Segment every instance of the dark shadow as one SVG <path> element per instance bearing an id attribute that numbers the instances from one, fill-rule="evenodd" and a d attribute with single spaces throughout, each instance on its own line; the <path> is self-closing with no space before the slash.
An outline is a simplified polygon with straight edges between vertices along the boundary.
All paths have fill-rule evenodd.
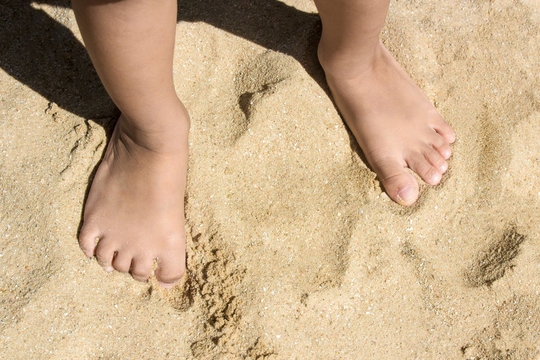
<path id="1" fill-rule="evenodd" d="M 187 1 L 179 1 L 178 8 L 178 20 L 189 22 L 204 22 L 222 30 L 260 45 L 265 48 L 285 54 L 293 57 L 303 66 L 313 79 L 317 81 L 326 92 L 327 88 L 322 69 L 318 63 L 316 51 L 321 31 L 321 24 L 318 14 L 304 12 L 276 0 L 203 0 Z"/>
<path id="2" fill-rule="evenodd" d="M 74 36 L 71 31 L 42 11 L 34 8 L 30 0 L 3 0 L 0 4 L 0 20 L 3 24 L 0 28 L 0 67 L 16 79 L 64 109 L 86 119 L 110 118 L 116 116 L 115 107 L 105 91 L 93 67 L 84 47 Z M 238 0 L 232 1 L 218 0 L 180 1 L 178 13 L 179 21 L 204 22 L 265 47 L 294 57 L 321 86 L 327 91 L 323 73 L 317 61 L 316 50 L 321 28 L 318 15 L 301 11 L 275 0 Z M 71 6 L 68 0 L 39 0 L 35 2 L 64 7 Z"/>
<path id="3" fill-rule="evenodd" d="M 33 8 L 30 1 L 18 0 L 3 0 L 0 4 L 0 20 L 2 24 L 0 28 L 0 66 L 4 71 L 60 107 L 86 119 L 101 119 L 115 116 L 115 107 L 103 87 L 92 65 L 84 47 L 74 36 L 71 31 L 53 19 L 43 11 Z M 69 2 L 57 0 L 45 1 L 54 5 L 69 6 Z"/>

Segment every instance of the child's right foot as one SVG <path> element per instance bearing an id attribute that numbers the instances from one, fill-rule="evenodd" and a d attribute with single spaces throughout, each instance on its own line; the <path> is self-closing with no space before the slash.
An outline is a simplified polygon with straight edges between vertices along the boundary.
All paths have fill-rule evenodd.
<path id="1" fill-rule="evenodd" d="M 185 271 L 184 189 L 185 189 L 188 154 L 189 117 L 181 104 L 164 116 L 171 117 L 170 121 L 159 121 L 167 126 L 162 129 L 153 128 L 151 132 L 127 126 L 127 121 L 123 116 L 119 119 L 100 165 L 93 180 L 84 211 L 84 222 L 79 237 L 79 244 L 86 255 L 90 257 L 94 255 L 106 271 L 130 272 L 136 280 L 145 281 L 151 276 L 153 260 L 157 258 L 158 266 L 155 275 L 162 286 L 171 287 L 181 278 Z"/>

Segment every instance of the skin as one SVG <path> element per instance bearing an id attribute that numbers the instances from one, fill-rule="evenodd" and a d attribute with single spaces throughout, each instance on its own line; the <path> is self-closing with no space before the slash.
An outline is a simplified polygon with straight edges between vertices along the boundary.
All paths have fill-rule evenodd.
<path id="1" fill-rule="evenodd" d="M 74 0 L 72 4 L 85 44 L 95 67 L 106 89 L 122 113 L 92 183 L 84 211 L 83 225 L 79 237 L 79 243 L 86 256 L 95 256 L 106 271 L 130 272 L 135 280 L 144 281 L 151 277 L 154 258 L 159 263 L 154 275 L 163 287 L 172 287 L 185 273 L 184 195 L 188 156 L 188 135 L 190 124 L 187 112 L 175 93 L 172 73 L 173 51 L 176 22 L 176 0 L 128 0 L 124 1 Z"/>
<path id="2" fill-rule="evenodd" d="M 122 112 L 92 183 L 84 211 L 83 225 L 79 237 L 79 243 L 86 256 L 95 256 L 106 271 L 129 272 L 136 280 L 145 281 L 151 276 L 154 258 L 159 263 L 154 275 L 163 287 L 173 287 L 185 273 L 184 195 L 188 157 L 189 115 L 174 91 L 172 71 L 176 17 L 176 0 L 73 0 L 72 5 L 87 49 L 100 78 L 111 97 Z M 450 144 L 456 139 L 454 133 L 431 103 L 384 47 L 379 38 L 388 8 L 388 0 L 315 0 L 323 25 L 318 55 L 336 104 L 391 199 L 403 205 L 412 205 L 418 197 L 418 184 L 406 168 L 413 169 L 427 184 L 436 185 L 448 167 L 446 160 L 451 156 Z"/>
<path id="3" fill-rule="evenodd" d="M 415 203 L 418 197 L 418 182 L 405 168 L 410 168 L 430 185 L 437 185 L 448 168 L 447 160 L 451 155 L 450 144 L 455 141 L 455 134 L 423 93 L 396 61 L 382 43 L 379 36 L 388 10 L 389 1 L 347 0 L 315 0 L 322 21 L 323 30 L 318 50 L 319 60 L 325 71 L 326 79 L 338 108 L 363 151 L 369 163 L 378 176 L 390 198 L 403 205 L 409 206 Z"/>

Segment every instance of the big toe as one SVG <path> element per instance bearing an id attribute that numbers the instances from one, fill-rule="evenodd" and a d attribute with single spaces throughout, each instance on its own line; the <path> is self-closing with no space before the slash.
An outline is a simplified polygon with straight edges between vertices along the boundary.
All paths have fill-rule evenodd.
<path id="1" fill-rule="evenodd" d="M 390 198 L 401 205 L 410 206 L 416 202 L 419 193 L 418 184 L 414 177 L 407 171 L 404 165 L 397 160 L 385 159 L 374 165 L 374 169 L 382 183 L 386 192 Z"/>

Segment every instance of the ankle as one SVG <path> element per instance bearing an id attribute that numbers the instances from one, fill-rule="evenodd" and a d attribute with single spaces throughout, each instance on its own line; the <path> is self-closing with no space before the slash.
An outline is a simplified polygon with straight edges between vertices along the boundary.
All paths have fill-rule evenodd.
<path id="1" fill-rule="evenodd" d="M 144 115 L 135 114 L 135 117 L 129 117 L 122 113 L 117 124 L 118 139 L 127 145 L 136 146 L 157 153 L 176 153 L 180 151 L 184 151 L 187 147 L 187 140 L 190 128 L 190 118 L 184 106 L 180 103 L 165 109 L 159 109 L 149 117 L 143 118 Z"/>
<path id="2" fill-rule="evenodd" d="M 324 70 L 327 77 L 338 78 L 356 78 L 367 72 L 372 71 L 382 54 L 382 43 L 379 39 L 371 45 L 352 49 L 348 48 L 333 48 L 329 46 L 321 39 L 318 48 L 318 58 L 321 65 Z"/>
<path id="3" fill-rule="evenodd" d="M 178 97 L 174 96 L 164 97 L 157 100 L 150 101 L 145 99 L 140 100 L 136 106 L 131 106 L 127 109 L 121 107 L 122 114 L 121 118 L 123 122 L 131 128 L 147 132 L 159 132 L 174 127 L 183 126 L 189 128 L 191 124 L 188 112 Z"/>

